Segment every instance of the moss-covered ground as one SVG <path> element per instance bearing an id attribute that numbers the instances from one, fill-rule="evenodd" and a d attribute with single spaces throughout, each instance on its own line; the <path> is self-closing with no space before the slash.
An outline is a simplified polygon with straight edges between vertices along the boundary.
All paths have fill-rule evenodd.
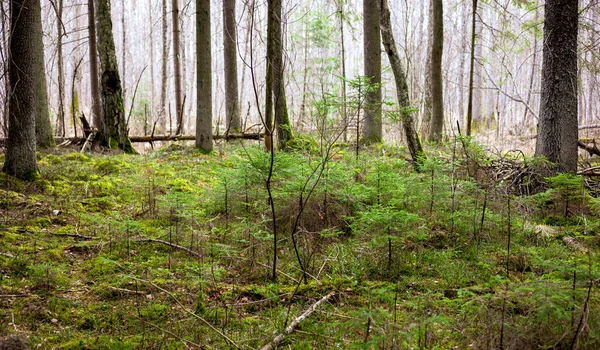
<path id="1" fill-rule="evenodd" d="M 273 240 L 272 209 L 265 186 L 270 157 L 257 146 L 225 145 L 209 156 L 177 144 L 145 155 L 103 155 L 57 152 L 39 154 L 40 179 L 28 184 L 0 173 L 0 339 L 17 334 L 34 349 L 108 349 L 261 348 L 317 300 L 334 290 L 335 294 L 285 338 L 279 348 L 300 349 L 359 348 L 376 349 L 600 349 L 599 238 L 598 202 L 577 176 L 565 175 L 544 180 L 537 194 L 523 196 L 528 180 L 493 175 L 499 168 L 492 156 L 468 144 L 463 151 L 460 144 L 428 150 L 429 157 L 419 174 L 405 159 L 404 150 L 388 147 L 365 150 L 358 158 L 344 147 L 335 148 L 324 168 L 319 150 L 276 153 L 271 184 L 277 231 L 277 281 L 272 280 Z"/>

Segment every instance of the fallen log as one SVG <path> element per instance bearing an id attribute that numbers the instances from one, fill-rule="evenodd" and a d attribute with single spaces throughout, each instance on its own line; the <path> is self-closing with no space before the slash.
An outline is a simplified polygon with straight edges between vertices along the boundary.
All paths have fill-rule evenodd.
<path id="1" fill-rule="evenodd" d="M 289 326 L 283 332 L 278 335 L 269 343 L 263 346 L 260 350 L 267 350 L 276 349 L 279 344 L 284 338 L 286 334 L 291 334 L 301 321 L 308 317 L 323 303 L 333 296 L 336 292 L 332 291 L 310 306 L 303 314 L 299 316 L 291 322 Z"/>
<path id="2" fill-rule="evenodd" d="M 141 136 L 130 136 L 130 141 L 133 143 L 149 142 L 168 141 L 190 141 L 195 140 L 195 135 L 143 135 Z M 259 140 L 265 137 L 263 133 L 237 133 L 225 135 L 226 134 L 213 135 L 213 140 L 234 140 L 238 139 L 255 140 Z M 80 144 L 86 141 L 86 138 L 80 137 L 55 137 L 55 143 L 60 144 L 65 142 L 73 144 Z M 6 144 L 6 138 L 0 138 L 0 147 Z"/>

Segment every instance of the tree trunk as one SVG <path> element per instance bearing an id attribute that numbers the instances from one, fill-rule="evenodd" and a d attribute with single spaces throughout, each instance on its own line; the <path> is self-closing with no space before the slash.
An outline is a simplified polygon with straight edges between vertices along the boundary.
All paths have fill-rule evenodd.
<path id="1" fill-rule="evenodd" d="M 150 103 L 150 124 L 152 125 L 154 121 L 155 115 L 155 85 L 154 80 L 155 76 L 154 47 L 154 33 L 153 8 L 153 0 L 148 0 L 149 15 L 149 19 L 150 25 L 149 24 L 150 33 L 149 31 L 150 41 L 149 45 L 150 57 L 150 89 L 151 94 Z"/>
<path id="2" fill-rule="evenodd" d="M 570 0 L 547 0 L 545 7 L 544 41 L 541 90 L 540 107 L 536 148 L 536 156 L 544 156 L 550 161 L 557 164 L 557 172 L 575 172 L 577 168 L 577 160 L 578 152 L 577 145 L 578 137 L 577 72 L 578 1 Z"/>
<path id="3" fill-rule="evenodd" d="M 403 126 L 408 147 L 413 161 L 417 168 L 425 155 L 422 148 L 414 123 L 414 119 L 410 110 L 410 101 L 408 87 L 405 73 L 402 67 L 402 63 L 398 54 L 392 30 L 390 16 L 391 18 L 388 2 L 388 0 L 381 0 L 381 37 L 391 65 L 395 80 L 399 111 L 402 117 Z"/>
<path id="4" fill-rule="evenodd" d="M 292 135 L 286 100 L 284 80 L 283 44 L 282 21 L 282 0 L 269 0 L 268 5 L 269 9 L 268 30 L 272 33 L 271 37 L 272 43 L 272 55 L 269 60 L 271 61 L 273 82 L 274 116 L 277 133 L 278 145 L 278 149 L 285 149 L 288 142 L 292 139 Z"/>
<path id="5" fill-rule="evenodd" d="M 92 126 L 98 130 L 104 130 L 104 119 L 102 113 L 102 105 L 100 91 L 99 74 L 98 61 L 99 63 L 97 40 L 95 16 L 95 0 L 88 0 L 88 20 L 89 42 L 90 77 L 91 90 L 92 118 L 91 120 Z"/>
<path id="6" fill-rule="evenodd" d="M 474 87 L 473 89 L 475 67 L 476 33 L 477 0 L 473 0 L 472 15 L 472 21 L 471 44 L 470 64 L 469 73 L 469 79 L 468 96 L 466 130 L 466 136 L 471 136 L 472 132 L 473 112 L 473 99 Z"/>
<path id="7" fill-rule="evenodd" d="M 121 149 L 127 153 L 136 153 L 129 141 L 123 102 L 122 87 L 117 62 L 114 40 L 112 29 L 110 0 L 97 0 L 98 7 L 96 15 L 97 19 L 97 28 L 98 50 L 100 59 L 101 75 L 101 92 L 104 123 L 104 128 L 100 130 L 99 138 L 102 145 L 108 147 Z"/>
<path id="8" fill-rule="evenodd" d="M 433 0 L 426 1 L 429 5 L 428 14 L 427 39 L 428 43 L 426 51 L 425 74 L 423 97 L 423 107 L 421 123 L 421 133 L 424 139 L 429 139 L 431 130 L 432 112 L 432 91 L 431 87 L 432 81 L 432 58 L 433 36 L 433 30 L 434 26 L 433 21 Z"/>
<path id="9" fill-rule="evenodd" d="M 184 132 L 183 118 L 182 85 L 181 66 L 180 57 L 181 53 L 180 36 L 181 38 L 179 19 L 179 9 L 178 0 L 172 0 L 172 17 L 173 39 L 174 76 L 175 92 L 175 106 L 177 125 L 176 134 L 178 135 Z"/>
<path id="10" fill-rule="evenodd" d="M 230 132 L 236 133 L 241 130 L 240 109 L 238 87 L 237 64 L 237 57 L 236 8 L 236 0 L 223 0 L 223 30 L 224 52 L 225 93 L 226 115 L 226 135 Z"/>
<path id="11" fill-rule="evenodd" d="M 11 26 L 9 54 L 10 58 L 9 77 L 10 88 L 9 99 L 9 114 L 8 137 L 6 148 L 6 156 L 3 169 L 4 172 L 22 179 L 30 180 L 35 178 L 38 172 L 36 156 L 36 141 L 35 120 L 37 107 L 35 85 L 38 84 L 36 74 L 37 54 L 39 53 L 36 44 L 42 41 L 41 34 L 37 27 L 41 29 L 40 0 L 11 0 Z"/>
<path id="12" fill-rule="evenodd" d="M 382 141 L 382 116 L 381 105 L 382 101 L 381 80 L 381 51 L 380 28 L 380 0 L 363 0 L 363 19 L 364 41 L 364 76 L 369 79 L 370 86 L 366 94 L 364 109 L 365 116 L 362 136 L 364 144 L 376 143 Z"/>
<path id="13" fill-rule="evenodd" d="M 159 127 L 161 131 L 166 132 L 167 126 L 167 106 L 166 102 L 167 98 L 167 86 L 168 82 L 167 77 L 168 46 L 167 37 L 168 28 L 167 17 L 167 0 L 162 0 L 162 30 L 162 43 L 161 76 L 161 85 L 160 106 Z M 169 134 L 171 131 L 169 129 Z"/>
<path id="14" fill-rule="evenodd" d="M 212 76 L 211 41 L 211 21 L 210 0 L 196 0 L 196 45 L 197 59 L 196 63 L 197 79 L 197 105 L 196 128 L 196 135 L 195 146 L 208 153 L 213 150 L 212 127 Z"/>
<path id="15" fill-rule="evenodd" d="M 270 15 L 271 9 L 271 2 L 268 3 L 269 9 L 269 14 L 267 20 L 267 31 L 266 56 L 265 91 L 265 150 L 270 152 L 273 147 L 273 130 L 274 132 L 273 123 L 273 68 L 272 70 L 274 51 L 274 45 L 272 16 Z"/>
<path id="16" fill-rule="evenodd" d="M 344 31 L 344 22 L 345 18 L 344 5 L 344 1 L 338 0 L 339 25 L 340 33 L 340 42 L 341 60 L 342 94 L 342 104 L 341 109 L 342 107 L 343 135 L 343 141 L 348 143 L 348 132 L 349 122 L 347 112 L 347 95 L 346 72 L 346 59 Z"/>
<path id="17" fill-rule="evenodd" d="M 442 65 L 443 47 L 443 4 L 442 0 L 433 0 L 433 36 L 431 54 L 431 89 L 432 105 L 431 126 L 429 140 L 435 142 L 441 142 L 444 122 L 443 87 Z"/>
<path id="18" fill-rule="evenodd" d="M 58 96 L 58 109 L 57 114 L 56 135 L 59 136 L 64 137 L 66 132 L 65 127 L 65 110 L 64 106 L 65 94 L 65 82 L 64 67 L 62 46 L 63 32 L 63 25 L 62 21 L 63 15 L 63 0 L 58 0 L 56 5 L 57 27 L 57 64 Z"/>
<path id="19" fill-rule="evenodd" d="M 41 7 L 39 1 L 24 1 L 21 3 L 31 4 L 31 9 L 34 13 L 34 21 L 29 29 L 36 32 L 33 36 L 35 53 L 34 58 L 34 83 L 35 103 L 36 110 L 35 117 L 36 115 L 35 125 L 37 144 L 38 148 L 46 148 L 55 146 L 50 118 L 48 100 L 48 95 L 45 70 L 44 50 L 41 14 Z"/>
<path id="20" fill-rule="evenodd" d="M 2 33 L 0 39 L 3 42 L 1 43 L 4 56 L 2 73 L 6 78 L 9 74 L 9 58 L 8 60 L 9 42 L 8 43 L 9 36 L 7 23 L 7 16 L 5 7 L 3 2 L 0 6 L 1 25 Z M 8 133 L 9 105 L 9 96 L 10 86 L 9 79 L 5 78 L 4 93 L 2 104 L 3 109 L 2 116 L 2 132 L 5 138 Z M 11 7 L 9 3 L 7 7 Z"/>
<path id="21" fill-rule="evenodd" d="M 122 65 L 121 76 L 123 91 L 123 103 L 124 109 L 126 106 L 126 96 L 127 90 L 126 92 L 127 86 L 126 82 L 127 72 L 126 55 L 127 47 L 126 14 L 126 5 L 125 0 L 121 0 L 121 11 L 122 11 L 121 15 L 122 37 Z"/>

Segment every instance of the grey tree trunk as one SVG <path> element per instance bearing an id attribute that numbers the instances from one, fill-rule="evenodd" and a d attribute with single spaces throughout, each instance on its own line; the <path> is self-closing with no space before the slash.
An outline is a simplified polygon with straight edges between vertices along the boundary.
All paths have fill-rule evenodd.
<path id="1" fill-rule="evenodd" d="M 0 37 L 2 47 L 2 51 L 4 56 L 3 63 L 3 68 L 2 73 L 6 77 L 8 77 L 9 65 L 8 55 L 9 47 L 9 34 L 7 22 L 7 17 L 6 10 L 3 2 L 0 6 L 1 25 L 2 33 Z M 2 132 L 5 138 L 8 133 L 9 103 L 9 96 L 10 86 L 9 79 L 5 78 L 4 93 L 2 104 L 3 109 L 2 114 Z M 9 3 L 7 7 L 11 7 Z"/>
<path id="2" fill-rule="evenodd" d="M 269 14 L 267 20 L 267 44 L 266 51 L 267 60 L 266 58 L 265 89 L 265 149 L 267 151 L 271 151 L 274 146 L 273 143 L 273 130 L 274 132 L 273 123 L 273 71 L 272 67 L 273 63 L 272 59 L 274 55 L 274 43 L 272 25 L 272 17 L 270 14 L 271 3 L 269 1 Z"/>
<path id="3" fill-rule="evenodd" d="M 342 82 L 342 106 L 343 136 L 343 141 L 346 142 L 348 141 L 348 130 L 349 124 L 347 112 L 347 95 L 346 72 L 346 52 L 345 48 L 344 25 L 345 18 L 344 5 L 344 1 L 339 0 L 338 3 L 339 23 L 340 35 L 341 72 Z"/>
<path id="4" fill-rule="evenodd" d="M 63 0 L 58 0 L 56 5 L 57 27 L 57 62 L 58 98 L 58 107 L 57 116 L 56 135 L 59 136 L 64 137 L 66 132 L 65 127 L 65 110 L 64 106 L 65 96 L 65 81 L 64 64 L 62 47 L 63 43 L 63 25 L 62 21 L 63 13 Z"/>
<path id="5" fill-rule="evenodd" d="M 33 87 L 35 95 L 36 118 L 35 125 L 37 144 L 38 148 L 47 148 L 55 145 L 49 111 L 47 84 L 46 80 L 45 67 L 43 37 L 41 15 L 41 8 L 39 0 L 38 1 L 24 2 L 32 6 L 31 11 L 34 12 L 34 21 L 29 29 L 35 32 L 33 36 L 35 54 L 34 57 L 34 85 Z"/>
<path id="6" fill-rule="evenodd" d="M 432 91 L 431 87 L 432 75 L 432 58 L 433 36 L 433 26 L 434 28 L 433 19 L 433 0 L 427 1 L 429 6 L 428 13 L 427 37 L 428 43 L 426 51 L 425 74 L 423 97 L 423 107 L 420 132 L 421 131 L 423 138 L 428 139 L 431 131 L 432 101 Z"/>
<path id="7" fill-rule="evenodd" d="M 195 143 L 196 147 L 206 152 L 210 152 L 213 148 L 212 127 L 212 71 L 211 38 L 211 19 L 210 0 L 196 0 L 196 43 L 197 59 L 196 63 L 197 79 L 197 105 L 196 128 L 196 138 Z"/>
<path id="8" fill-rule="evenodd" d="M 411 157 L 416 167 L 418 168 L 425 155 L 416 130 L 413 116 L 410 110 L 410 101 L 406 75 L 402 66 L 401 60 L 398 54 L 391 25 L 389 5 L 387 0 L 381 0 L 381 37 L 391 65 L 395 80 L 399 111 L 401 115 L 404 131 Z"/>
<path id="9" fill-rule="evenodd" d="M 90 75 L 92 111 L 92 116 L 91 120 L 92 126 L 98 130 L 104 130 L 104 121 L 102 113 L 102 105 L 100 91 L 99 74 L 98 61 L 99 63 L 97 40 L 95 14 L 95 0 L 88 0 L 88 22 L 89 44 Z"/>
<path id="10" fill-rule="evenodd" d="M 380 28 L 380 0 L 363 0 L 363 19 L 364 41 L 364 74 L 368 79 L 372 87 L 366 94 L 364 109 L 364 125 L 362 135 L 364 144 L 376 143 L 382 141 L 382 116 L 381 105 L 382 101 L 381 80 L 381 51 Z"/>
<path id="11" fill-rule="evenodd" d="M 122 85 L 119 74 L 113 34 L 112 29 L 110 0 L 97 0 L 98 6 L 96 16 L 98 48 L 98 52 L 100 60 L 101 76 L 101 91 L 104 126 L 99 133 L 99 139 L 102 145 L 108 147 L 121 149 L 127 153 L 136 153 L 133 148 L 129 139 L 124 110 L 122 90 Z"/>
<path id="12" fill-rule="evenodd" d="M 558 172 L 573 172 L 577 171 L 578 147 L 578 137 L 577 72 L 578 0 L 547 0 L 545 7 L 544 40 L 541 91 L 540 105 L 536 149 L 535 156 L 545 156 L 549 161 L 556 163 Z"/>
<path id="13" fill-rule="evenodd" d="M 292 138 L 291 126 L 288 113 L 285 90 L 284 79 L 283 43 L 282 22 L 282 0 L 268 0 L 269 12 L 269 18 L 268 22 L 272 26 L 266 30 L 272 30 L 272 35 L 273 55 L 270 59 L 272 66 L 273 82 L 274 116 L 277 133 L 278 149 L 285 149 L 288 143 Z"/>
<path id="14" fill-rule="evenodd" d="M 431 90 L 432 104 L 431 127 L 429 136 L 429 140 L 435 142 L 440 142 L 442 138 L 444 119 L 443 90 L 442 62 L 443 50 L 443 4 L 442 0 L 433 0 L 433 35 L 431 55 Z"/>
<path id="15" fill-rule="evenodd" d="M 150 124 L 154 123 L 155 113 L 155 95 L 156 97 L 154 78 L 155 78 L 154 45 L 154 32 L 153 9 L 153 0 L 148 0 L 149 12 L 149 20 L 150 24 L 149 27 L 150 33 L 149 31 L 150 41 L 149 45 L 150 57 L 150 82 L 151 86 L 150 111 L 151 119 Z"/>
<path id="16" fill-rule="evenodd" d="M 476 29 L 477 4 L 477 0 L 473 0 L 472 13 L 472 21 L 471 44 L 469 76 L 468 99 L 467 109 L 466 135 L 470 137 L 472 132 L 473 114 L 474 85 L 475 62 L 476 38 Z"/>
<path id="17" fill-rule="evenodd" d="M 167 77 L 168 72 L 167 71 L 168 49 L 167 34 L 168 30 L 167 15 L 167 0 L 162 0 L 161 12 L 162 16 L 162 27 L 161 31 L 162 37 L 161 81 L 160 109 L 159 124 L 161 131 L 166 134 L 167 124 L 167 106 L 166 102 L 167 96 L 167 86 L 168 82 Z M 169 134 L 171 131 L 169 129 Z"/>
<path id="18" fill-rule="evenodd" d="M 122 12 L 121 15 L 122 37 L 122 64 L 121 77 L 123 89 L 123 105 L 125 109 L 126 103 L 126 92 L 127 86 L 126 82 L 127 72 L 126 56 L 127 48 L 127 30 L 126 23 L 126 5 L 125 0 L 121 0 L 121 8 Z"/>
<path id="19" fill-rule="evenodd" d="M 237 57 L 236 8 L 236 0 L 223 0 L 223 30 L 224 52 L 225 93 L 226 115 L 226 135 L 230 132 L 239 132 L 241 129 L 240 108 L 238 87 L 237 64 Z"/>
<path id="20" fill-rule="evenodd" d="M 40 6 L 40 0 L 11 0 L 11 37 L 9 47 L 10 64 L 9 71 L 9 82 L 10 86 L 9 101 L 9 113 L 8 138 L 6 146 L 6 156 L 3 169 L 5 173 L 27 180 L 34 179 L 38 173 L 36 154 L 36 141 L 35 122 L 37 105 L 36 104 L 36 65 L 38 50 L 35 46 L 37 42 L 41 42 L 41 32 L 34 29 L 39 25 L 41 29 Z M 34 36 L 40 36 L 37 40 Z"/>
<path id="21" fill-rule="evenodd" d="M 174 76 L 175 92 L 175 106 L 177 125 L 176 134 L 178 135 L 184 133 L 183 116 L 183 104 L 182 87 L 181 64 L 181 48 L 180 41 L 181 37 L 179 19 L 179 9 L 178 0 L 172 0 L 172 17 L 173 39 Z"/>

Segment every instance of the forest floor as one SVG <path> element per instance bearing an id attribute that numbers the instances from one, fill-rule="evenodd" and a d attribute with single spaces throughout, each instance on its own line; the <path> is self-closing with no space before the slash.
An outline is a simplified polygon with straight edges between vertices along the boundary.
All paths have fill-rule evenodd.
<path id="1" fill-rule="evenodd" d="M 546 179 L 534 172 L 536 161 L 516 153 L 493 155 L 466 139 L 427 149 L 429 156 L 418 173 L 406 159 L 406 151 L 395 147 L 364 149 L 358 156 L 343 146 L 335 147 L 326 162 L 321 149 L 308 142 L 303 150 L 275 153 L 270 199 L 264 182 L 269 178 L 270 156 L 255 145 L 223 144 L 210 156 L 178 144 L 141 155 L 104 155 L 69 152 L 38 153 L 41 177 L 33 183 L 24 183 L 0 173 L 0 345 L 20 341 L 39 349 L 191 349 L 262 348 L 320 299 L 326 298 L 281 341 L 280 348 L 301 349 L 357 348 L 364 349 L 600 349 L 600 296 L 597 286 L 600 276 L 600 200 L 584 186 L 583 178 L 568 174 Z M 273 278 L 274 241 L 277 245 L 276 282 Z M 273 208 L 277 235 L 273 230 Z"/>

